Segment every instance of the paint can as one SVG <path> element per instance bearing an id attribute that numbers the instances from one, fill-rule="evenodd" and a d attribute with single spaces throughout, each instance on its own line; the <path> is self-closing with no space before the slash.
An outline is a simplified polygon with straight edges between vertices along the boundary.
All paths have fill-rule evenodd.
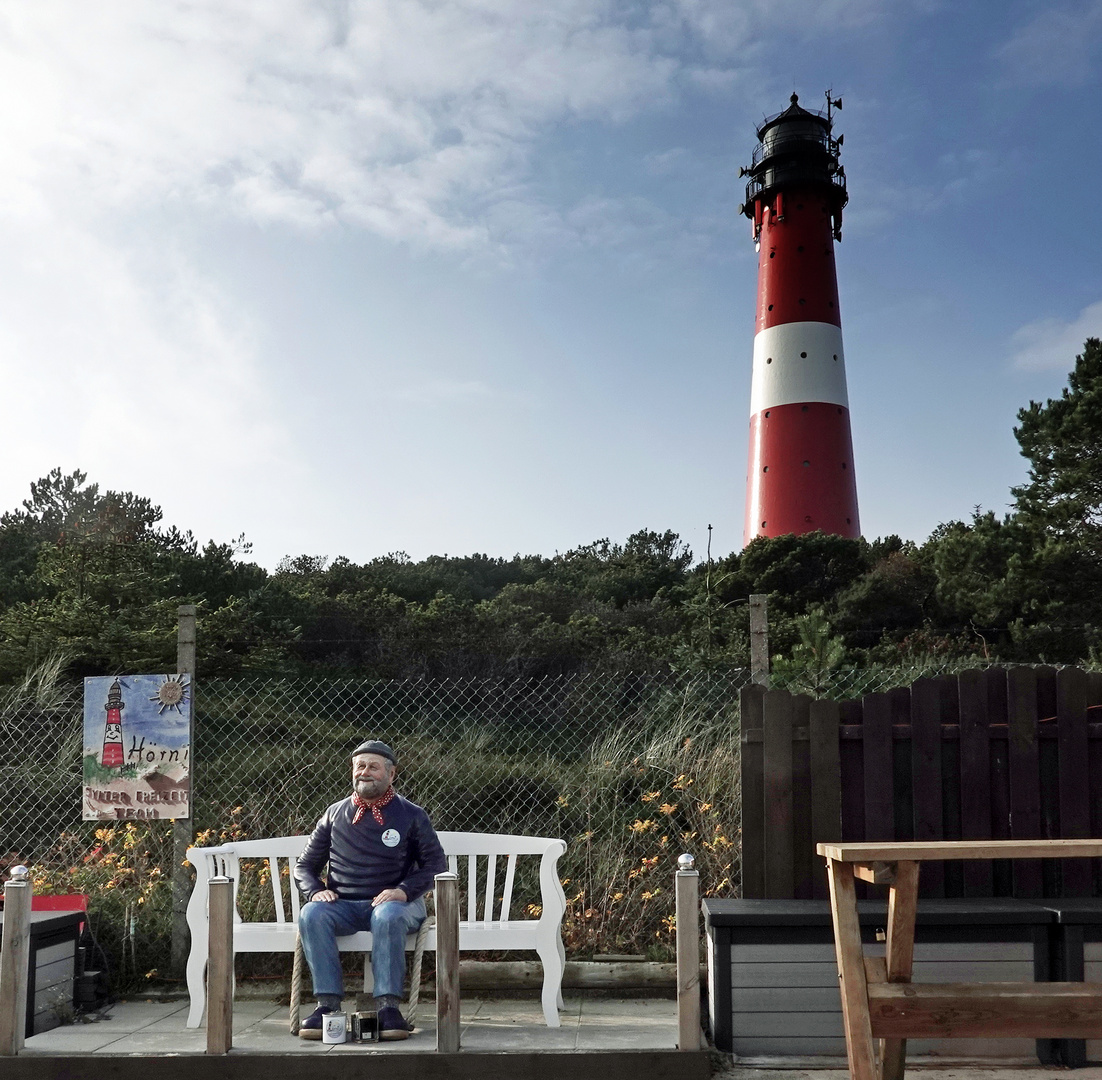
<path id="1" fill-rule="evenodd" d="M 331 1044 L 344 1043 L 347 1037 L 347 1015 L 342 1012 L 333 1012 L 322 1015 L 322 1042 Z"/>

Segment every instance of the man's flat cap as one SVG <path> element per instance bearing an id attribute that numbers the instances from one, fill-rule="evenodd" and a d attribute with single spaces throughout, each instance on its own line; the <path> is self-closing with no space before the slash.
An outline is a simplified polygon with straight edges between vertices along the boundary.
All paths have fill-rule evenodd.
<path id="1" fill-rule="evenodd" d="M 393 750 L 386 744 L 378 740 L 369 740 L 358 746 L 352 753 L 352 757 L 364 754 L 374 754 L 382 757 L 386 759 L 393 765 L 397 764 L 396 756 Z"/>

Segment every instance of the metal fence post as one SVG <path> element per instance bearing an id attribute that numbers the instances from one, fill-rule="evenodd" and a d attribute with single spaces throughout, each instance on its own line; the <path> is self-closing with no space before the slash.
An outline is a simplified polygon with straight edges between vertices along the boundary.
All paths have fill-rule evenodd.
<path id="1" fill-rule="evenodd" d="M 676 904 L 675 909 L 676 929 L 678 1027 L 678 1049 L 698 1051 L 701 1046 L 700 980 L 699 967 L 699 874 L 694 868 L 695 859 L 690 853 L 679 855 L 675 883 Z"/>
<path id="2" fill-rule="evenodd" d="M 234 967 L 233 941 L 234 881 L 227 877 L 212 877 L 208 885 L 208 933 L 209 945 L 207 973 L 207 1054 L 226 1054 L 232 1046 L 233 985 Z"/>
<path id="3" fill-rule="evenodd" d="M 19 865 L 12 868 L 10 880 L 4 884 L 4 913 L 0 963 L 0 1056 L 15 1056 L 24 1045 L 27 1011 L 32 886 L 27 867 Z"/>
<path id="4" fill-rule="evenodd" d="M 188 944 L 188 932 L 186 912 L 191 886 L 191 876 L 186 860 L 186 852 L 192 841 L 196 788 L 196 766 L 194 748 L 196 704 L 195 697 L 195 680 L 197 620 L 197 609 L 195 605 L 180 605 L 178 609 L 178 632 L 177 673 L 190 675 L 192 729 L 189 741 L 189 813 L 187 818 L 175 819 L 172 826 L 173 846 L 173 864 L 170 873 L 172 896 L 171 950 L 170 957 L 171 968 L 176 975 L 182 974 L 187 960 Z"/>
<path id="5" fill-rule="evenodd" d="M 446 872 L 435 876 L 435 890 L 437 954 L 436 972 L 437 1052 L 452 1053 L 460 1050 L 459 926 L 458 874 Z"/>

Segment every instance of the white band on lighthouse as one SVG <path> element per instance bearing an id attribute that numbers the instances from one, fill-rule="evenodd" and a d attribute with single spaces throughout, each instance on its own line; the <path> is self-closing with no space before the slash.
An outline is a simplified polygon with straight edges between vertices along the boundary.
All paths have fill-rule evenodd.
<path id="1" fill-rule="evenodd" d="M 752 417 L 764 409 L 789 404 L 819 402 L 848 407 L 841 328 L 833 324 L 818 322 L 796 322 L 781 324 L 761 330 L 754 339 L 753 374 L 750 412 Z"/>

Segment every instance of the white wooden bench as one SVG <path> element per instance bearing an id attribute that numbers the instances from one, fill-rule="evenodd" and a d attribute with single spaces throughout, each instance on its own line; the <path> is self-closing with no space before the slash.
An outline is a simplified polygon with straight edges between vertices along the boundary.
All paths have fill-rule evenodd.
<path id="1" fill-rule="evenodd" d="M 460 921 L 459 951 L 506 950 L 536 950 L 544 970 L 542 1005 L 547 1026 L 560 1027 L 558 1009 L 562 1007 L 561 984 L 566 959 L 560 929 L 566 903 L 556 864 L 567 845 L 559 839 L 474 833 L 438 832 L 450 869 L 459 875 L 461 893 L 466 892 L 466 919 Z M 206 1004 L 204 975 L 208 956 L 207 899 L 209 878 L 223 875 L 235 880 L 235 901 L 242 861 L 267 861 L 273 894 L 275 922 L 243 921 L 235 907 L 234 952 L 294 952 L 301 899 L 293 881 L 294 869 L 309 837 L 304 835 L 235 842 L 219 846 L 188 848 L 187 857 L 196 870 L 196 882 L 186 911 L 191 941 L 186 971 L 190 1002 L 187 1027 L 199 1027 Z M 518 857 L 539 856 L 540 914 L 538 919 L 510 919 Z M 366 931 L 337 938 L 339 950 L 370 952 L 372 933 Z M 505 859 L 504 882 L 498 897 L 498 859 Z M 429 930 L 425 948 L 436 948 L 435 930 Z M 407 949 L 414 949 L 416 933 L 407 938 Z"/>

